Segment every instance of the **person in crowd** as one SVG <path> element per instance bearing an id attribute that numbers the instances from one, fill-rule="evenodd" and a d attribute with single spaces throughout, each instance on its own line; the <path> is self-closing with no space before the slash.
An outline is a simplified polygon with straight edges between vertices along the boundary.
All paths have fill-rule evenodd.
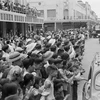
<path id="1" fill-rule="evenodd" d="M 9 56 L 11 51 L 8 45 L 7 44 L 2 47 L 3 52 L 3 56 L 7 61 L 9 58 Z"/>

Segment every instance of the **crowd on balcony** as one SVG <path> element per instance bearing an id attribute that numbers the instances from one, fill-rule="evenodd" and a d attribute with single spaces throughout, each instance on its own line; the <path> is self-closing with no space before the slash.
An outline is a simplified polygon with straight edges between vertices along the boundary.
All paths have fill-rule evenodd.
<path id="1" fill-rule="evenodd" d="M 81 64 L 82 58 L 84 54 L 85 36 L 86 31 L 78 29 L 76 30 L 67 30 L 55 32 L 54 31 L 50 32 L 45 32 L 42 30 L 28 35 L 27 34 L 25 39 L 21 34 L 18 38 L 18 36 L 13 36 L 12 38 L 8 39 L 1 38 L 0 41 L 0 99 L 3 100 L 68 100 L 69 97 L 73 96 L 73 100 L 77 100 L 77 81 L 79 82 L 80 81 L 86 79 L 81 76 L 85 71 Z M 73 93 L 73 95 L 70 94 Z"/>
<path id="2" fill-rule="evenodd" d="M 23 14 L 28 14 L 35 17 L 38 16 L 38 12 L 36 8 L 30 8 L 28 3 L 25 7 L 25 5 L 18 4 L 20 3 L 15 3 L 8 1 L 3 1 L 1 2 L 0 3 L 0 8 L 1 10 L 10 11 Z"/>

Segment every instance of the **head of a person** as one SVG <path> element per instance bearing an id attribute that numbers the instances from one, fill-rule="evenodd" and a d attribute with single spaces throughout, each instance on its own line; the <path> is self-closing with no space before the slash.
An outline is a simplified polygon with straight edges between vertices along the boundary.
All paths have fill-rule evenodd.
<path id="1" fill-rule="evenodd" d="M 65 40 L 67 41 L 64 41 L 64 46 L 69 46 L 70 45 L 70 41 L 69 40 Z"/>
<path id="2" fill-rule="evenodd" d="M 41 58 L 37 58 L 36 60 L 35 58 L 34 65 L 35 69 L 38 69 L 36 70 L 41 69 L 43 61 L 43 59 Z"/>
<path id="3" fill-rule="evenodd" d="M 54 63 L 57 68 L 62 68 L 63 67 L 62 64 L 62 59 L 57 58 L 59 59 L 55 59 Z"/>
<path id="4" fill-rule="evenodd" d="M 70 49 L 70 46 L 65 46 L 64 49 L 67 53 Z"/>
<path id="5" fill-rule="evenodd" d="M 29 58 L 27 58 L 22 61 L 23 67 L 27 70 L 28 70 L 30 65 L 30 61 Z"/>
<path id="6" fill-rule="evenodd" d="M 55 59 L 52 58 L 48 60 L 49 65 L 54 65 Z"/>
<path id="7" fill-rule="evenodd" d="M 53 59 L 57 59 L 58 58 L 58 54 L 56 53 L 54 53 L 52 57 Z"/>
<path id="8" fill-rule="evenodd" d="M 24 76 L 24 85 L 27 86 L 33 86 L 35 81 L 35 79 L 33 75 L 34 74 L 29 74 L 31 73 L 27 74 Z"/>
<path id="9" fill-rule="evenodd" d="M 51 46 L 50 50 L 53 52 L 57 51 L 56 50 L 56 46 L 54 45 L 52 46 Z"/>
<path id="10" fill-rule="evenodd" d="M 61 83 L 56 83 L 54 86 L 54 87 L 57 92 L 61 92 L 63 89 L 63 84 Z M 58 100 L 58 99 L 57 98 L 57 100 Z M 62 100 L 62 99 L 61 98 L 61 100 Z"/>
<path id="11" fill-rule="evenodd" d="M 5 83 L 2 88 L 2 98 L 4 98 L 4 99 L 9 96 L 14 95 L 18 93 L 18 88 L 16 83 L 14 82 L 8 82 L 10 83 Z"/>
<path id="12" fill-rule="evenodd" d="M 55 79 L 56 78 L 58 73 L 57 69 L 55 65 L 51 65 L 47 67 L 47 72 L 49 77 L 50 75 L 51 79 Z"/>
<path id="13" fill-rule="evenodd" d="M 64 54 L 64 49 L 60 48 L 59 50 L 58 48 L 58 55 L 62 55 L 63 52 Z"/>
<path id="14" fill-rule="evenodd" d="M 40 44 L 37 44 L 35 48 L 38 50 L 42 50 L 40 49 L 42 48 Z"/>
<path id="15" fill-rule="evenodd" d="M 56 43 L 56 46 L 59 48 L 61 46 L 61 42 L 60 41 Z"/>
<path id="16" fill-rule="evenodd" d="M 31 57 L 29 58 L 30 66 L 29 70 L 30 72 L 33 71 L 33 69 L 35 58 Z"/>
<path id="17" fill-rule="evenodd" d="M 2 48 L 3 51 L 7 53 L 9 53 L 11 51 L 8 45 L 4 45 Z"/>
<path id="18" fill-rule="evenodd" d="M 63 60 L 69 61 L 70 58 L 68 53 L 62 53 L 61 58 Z"/>
<path id="19" fill-rule="evenodd" d="M 9 44 L 10 44 L 10 41 L 8 39 L 6 43 Z"/>
<path id="20" fill-rule="evenodd" d="M 39 89 L 39 87 L 43 85 L 43 79 L 39 78 L 40 77 L 35 77 L 35 81 L 34 86 L 35 88 Z"/>
<path id="21" fill-rule="evenodd" d="M 75 48 L 74 49 L 76 53 L 79 53 L 79 49 L 80 50 L 78 45 L 73 47 Z"/>
<path id="22" fill-rule="evenodd" d="M 33 72 L 34 68 L 33 69 L 34 62 L 34 58 L 30 57 L 32 58 L 27 58 L 22 61 L 23 65 L 24 68 L 29 72 Z"/>
<path id="23" fill-rule="evenodd" d="M 22 65 L 22 55 L 18 52 L 14 52 L 12 53 L 11 53 L 9 57 L 9 61 L 12 62 L 13 65 L 16 65 L 21 67 Z"/>
<path id="24" fill-rule="evenodd" d="M 51 46 L 51 45 L 52 44 L 48 43 L 44 46 L 49 49 Z"/>

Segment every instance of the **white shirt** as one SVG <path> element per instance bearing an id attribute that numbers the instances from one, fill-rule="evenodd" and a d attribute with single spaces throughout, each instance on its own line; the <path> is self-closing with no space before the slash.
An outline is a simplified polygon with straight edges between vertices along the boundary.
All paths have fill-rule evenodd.
<path id="1" fill-rule="evenodd" d="M 48 78 L 47 78 L 44 83 L 44 87 L 50 85 L 50 88 L 44 89 L 43 93 L 44 91 L 44 93 L 49 92 L 48 96 L 46 96 L 46 100 L 55 100 L 54 93 L 54 86 L 52 81 Z"/>
<path id="2" fill-rule="evenodd" d="M 32 43 L 30 44 L 29 44 L 26 46 L 27 50 L 26 48 L 27 53 L 32 51 L 35 47 L 37 43 Z"/>
<path id="3" fill-rule="evenodd" d="M 9 48 L 10 48 L 11 52 L 14 52 L 14 50 L 13 46 L 12 46 L 8 44 Z"/>
<path id="4" fill-rule="evenodd" d="M 74 49 L 71 45 L 71 49 L 72 51 L 70 55 L 70 59 L 74 58 L 76 54 Z"/>
<path id="5" fill-rule="evenodd" d="M 81 40 L 84 40 L 85 38 L 85 37 L 82 33 L 81 35 Z"/>

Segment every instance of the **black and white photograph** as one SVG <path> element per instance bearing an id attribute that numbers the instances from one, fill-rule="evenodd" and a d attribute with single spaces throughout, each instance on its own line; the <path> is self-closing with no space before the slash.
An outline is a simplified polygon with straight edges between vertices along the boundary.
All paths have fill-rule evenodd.
<path id="1" fill-rule="evenodd" d="M 100 100 L 100 0 L 0 0 L 0 100 Z"/>

